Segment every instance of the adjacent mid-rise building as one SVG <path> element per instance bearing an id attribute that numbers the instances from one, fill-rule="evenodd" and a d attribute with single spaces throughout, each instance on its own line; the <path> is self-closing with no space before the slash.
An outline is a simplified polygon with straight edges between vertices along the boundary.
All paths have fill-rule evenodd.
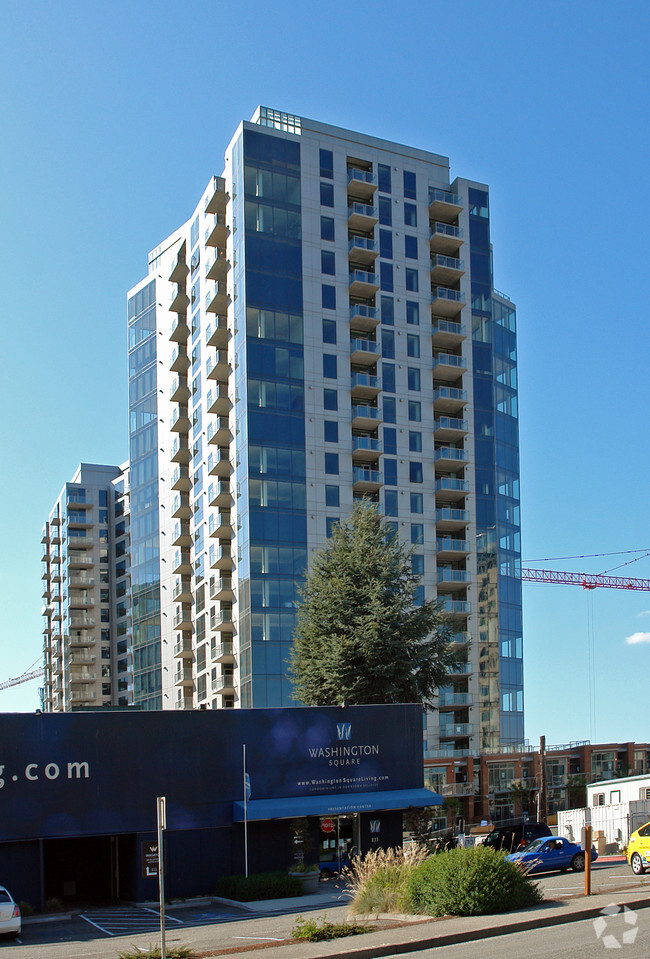
<path id="1" fill-rule="evenodd" d="M 242 122 L 226 149 L 221 176 L 214 176 L 185 222 L 149 254 L 148 274 L 128 294 L 133 702 L 143 708 L 269 707 L 294 703 L 286 672 L 301 582 L 313 552 L 324 545 L 333 525 L 348 515 L 356 498 L 370 497 L 411 547 L 423 598 L 440 597 L 459 622 L 455 640 L 459 662 L 427 720 L 425 755 L 456 758 L 523 740 L 523 694 L 516 333 L 515 304 L 494 289 L 488 186 L 452 175 L 444 156 L 261 107 L 249 122 Z"/>
<path id="2" fill-rule="evenodd" d="M 43 630 L 44 680 L 40 696 L 45 711 L 67 711 L 82 707 L 127 706 L 133 702 L 129 536 L 129 509 L 128 468 L 81 463 L 71 481 L 66 483 L 56 501 L 42 530 Z"/>

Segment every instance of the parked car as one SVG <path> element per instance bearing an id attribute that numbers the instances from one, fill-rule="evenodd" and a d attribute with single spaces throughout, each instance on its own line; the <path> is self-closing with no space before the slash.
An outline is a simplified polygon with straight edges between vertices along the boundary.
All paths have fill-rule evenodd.
<path id="1" fill-rule="evenodd" d="M 338 875 L 346 868 L 350 869 L 350 859 L 347 853 L 343 853 L 340 858 L 321 859 L 320 864 L 320 879 L 328 879 Z"/>
<path id="2" fill-rule="evenodd" d="M 19 906 L 15 903 L 12 897 L 6 888 L 0 886 L 0 935 L 7 935 L 18 936 L 21 932 L 21 915 Z"/>
<path id="3" fill-rule="evenodd" d="M 644 873 L 647 868 L 650 868 L 650 823 L 647 823 L 631 834 L 626 853 L 626 858 L 633 871 L 636 875 L 640 875 Z"/>
<path id="4" fill-rule="evenodd" d="M 546 823 L 528 822 L 519 824 L 495 828 L 486 838 L 484 844 L 490 848 L 514 852 L 529 844 L 534 839 L 552 835 L 551 831 Z"/>
<path id="5" fill-rule="evenodd" d="M 506 860 L 523 864 L 528 872 L 541 872 L 558 870 L 564 872 L 570 868 L 576 871 L 583 871 L 585 867 L 585 854 L 580 845 L 562 837 L 543 837 L 534 840 L 522 850 L 506 856 Z M 591 857 L 594 862 L 598 857 L 596 849 L 592 847 Z"/>

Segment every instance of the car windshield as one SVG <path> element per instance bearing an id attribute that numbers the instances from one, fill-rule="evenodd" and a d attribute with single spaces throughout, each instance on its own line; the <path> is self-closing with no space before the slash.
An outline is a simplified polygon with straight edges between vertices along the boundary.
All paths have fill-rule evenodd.
<path id="1" fill-rule="evenodd" d="M 527 852 L 533 852 L 538 851 L 545 842 L 548 837 L 542 837 L 534 840 L 527 845 L 523 851 Z"/>

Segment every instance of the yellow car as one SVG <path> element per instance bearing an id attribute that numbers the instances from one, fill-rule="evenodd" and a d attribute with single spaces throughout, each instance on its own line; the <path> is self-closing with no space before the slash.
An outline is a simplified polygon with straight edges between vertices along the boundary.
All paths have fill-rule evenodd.
<path id="1" fill-rule="evenodd" d="M 650 868 L 650 823 L 647 823 L 632 833 L 627 847 L 626 856 L 627 860 L 631 867 L 633 872 L 637 875 L 643 874 L 647 868 Z"/>

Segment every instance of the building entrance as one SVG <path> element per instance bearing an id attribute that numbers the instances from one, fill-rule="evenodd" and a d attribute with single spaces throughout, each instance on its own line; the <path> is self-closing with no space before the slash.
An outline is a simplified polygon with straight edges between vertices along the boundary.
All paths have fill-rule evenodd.
<path id="1" fill-rule="evenodd" d="M 56 899 L 66 905 L 73 903 L 98 903 L 117 900 L 125 894 L 120 888 L 120 848 L 129 837 L 93 836 L 88 837 L 45 840 L 43 844 L 43 874 L 45 899 Z"/>
<path id="2" fill-rule="evenodd" d="M 357 854 L 359 850 L 359 819 L 358 814 L 328 817 L 320 820 L 320 864 L 321 878 L 326 878 L 340 873 L 341 869 L 350 865 L 350 855 Z"/>

